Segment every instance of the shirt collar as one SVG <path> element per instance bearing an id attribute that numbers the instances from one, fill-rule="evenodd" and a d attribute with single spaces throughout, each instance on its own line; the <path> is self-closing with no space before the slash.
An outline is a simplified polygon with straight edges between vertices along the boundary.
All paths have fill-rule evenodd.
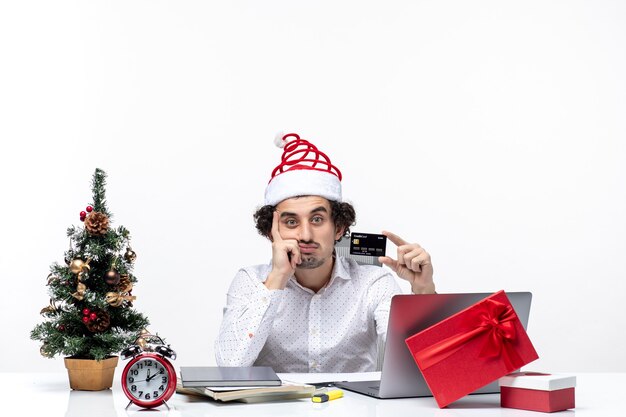
<path id="1" fill-rule="evenodd" d="M 352 277 L 347 268 L 346 258 L 340 256 L 336 256 L 333 271 L 331 275 L 331 284 L 335 277 L 340 278 L 346 280 L 350 280 Z"/>

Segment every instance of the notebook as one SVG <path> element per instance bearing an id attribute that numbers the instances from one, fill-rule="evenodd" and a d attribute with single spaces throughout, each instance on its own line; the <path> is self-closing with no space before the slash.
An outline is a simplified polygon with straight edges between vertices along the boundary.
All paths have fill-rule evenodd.
<path id="1" fill-rule="evenodd" d="M 263 386 L 280 386 L 282 381 L 271 367 L 263 366 L 236 367 L 200 366 L 192 367 L 182 366 L 180 369 L 181 382 L 183 387 L 233 387 L 254 386 L 258 387 Z"/>
<path id="2" fill-rule="evenodd" d="M 314 385 L 291 383 L 287 382 L 280 386 L 262 387 L 254 387 L 256 388 L 245 387 L 229 389 L 213 387 L 209 388 L 205 387 L 183 387 L 180 381 L 177 381 L 176 393 L 196 396 L 207 397 L 217 401 L 227 402 L 232 401 L 252 403 L 281 400 L 281 401 L 302 398 L 309 398 L 317 391 Z"/>
<path id="3" fill-rule="evenodd" d="M 457 293 L 453 294 L 396 295 L 392 298 L 380 381 L 340 382 L 334 383 L 338 387 L 377 398 L 398 398 L 432 396 L 430 390 L 405 343 L 406 338 L 419 332 L 493 294 L 494 293 Z M 525 330 L 527 326 L 532 296 L 531 292 L 506 292 Z M 498 380 L 474 392 L 475 393 L 499 393 Z"/>

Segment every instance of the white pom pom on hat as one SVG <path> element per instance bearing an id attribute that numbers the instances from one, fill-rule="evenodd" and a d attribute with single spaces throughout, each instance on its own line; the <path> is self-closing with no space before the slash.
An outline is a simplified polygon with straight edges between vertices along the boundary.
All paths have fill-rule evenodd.
<path id="1" fill-rule="evenodd" d="M 284 132 L 281 131 L 276 134 L 274 140 L 274 144 L 279 148 L 284 148 L 285 144 L 285 142 L 283 139 L 284 135 L 285 136 Z"/>
<path id="2" fill-rule="evenodd" d="M 292 134 L 294 133 L 286 134 L 282 131 L 277 133 L 274 139 L 274 144 L 279 148 L 284 148 L 286 144 L 292 141 L 300 139 L 299 138 L 298 134 Z"/>
<path id="3" fill-rule="evenodd" d="M 275 205 L 288 198 L 309 195 L 320 196 L 333 201 L 342 201 L 341 176 L 340 170 L 332 164 L 328 156 L 307 140 L 301 139 L 299 135 L 294 133 L 285 134 L 281 132 L 274 138 L 274 144 L 283 150 L 280 164 L 275 167 L 265 191 L 265 205 Z"/>

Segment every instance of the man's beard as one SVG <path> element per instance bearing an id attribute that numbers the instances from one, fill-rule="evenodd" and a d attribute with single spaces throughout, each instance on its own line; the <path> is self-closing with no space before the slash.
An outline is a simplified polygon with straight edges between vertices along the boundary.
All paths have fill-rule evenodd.
<path id="1" fill-rule="evenodd" d="M 323 260 L 315 257 L 309 256 L 311 257 L 302 257 L 301 259 L 301 263 L 297 265 L 297 269 L 314 269 L 320 267 L 324 262 Z"/>

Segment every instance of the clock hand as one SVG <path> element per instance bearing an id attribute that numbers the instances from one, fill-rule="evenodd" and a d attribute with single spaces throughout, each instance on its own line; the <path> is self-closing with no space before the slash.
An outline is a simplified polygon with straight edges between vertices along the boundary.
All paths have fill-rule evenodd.
<path id="1" fill-rule="evenodd" d="M 155 374 L 151 376 L 149 374 L 148 377 L 146 379 L 147 382 L 150 381 L 158 375 L 158 373 L 155 373 Z"/>

